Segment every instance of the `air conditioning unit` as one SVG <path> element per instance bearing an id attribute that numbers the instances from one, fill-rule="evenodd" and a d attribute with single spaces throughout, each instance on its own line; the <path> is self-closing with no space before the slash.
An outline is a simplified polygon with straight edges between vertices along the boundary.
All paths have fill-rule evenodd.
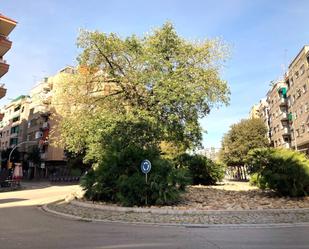
<path id="1" fill-rule="evenodd" d="M 39 138 L 43 137 L 43 132 L 41 131 L 37 131 L 35 134 L 35 139 L 39 139 Z"/>

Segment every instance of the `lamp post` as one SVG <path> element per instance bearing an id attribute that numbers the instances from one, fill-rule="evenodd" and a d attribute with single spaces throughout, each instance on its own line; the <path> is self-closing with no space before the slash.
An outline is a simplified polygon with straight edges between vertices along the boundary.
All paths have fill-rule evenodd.
<path id="1" fill-rule="evenodd" d="M 37 143 L 37 141 L 26 141 L 22 142 L 14 146 L 9 155 L 8 161 L 8 165 L 10 165 L 11 157 L 12 154 L 17 147 L 23 144 L 30 143 Z"/>

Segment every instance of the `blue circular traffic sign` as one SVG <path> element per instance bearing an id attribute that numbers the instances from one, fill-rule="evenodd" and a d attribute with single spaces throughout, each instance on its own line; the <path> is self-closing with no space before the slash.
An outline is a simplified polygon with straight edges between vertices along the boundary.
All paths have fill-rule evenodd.
<path id="1" fill-rule="evenodd" d="M 143 160 L 141 164 L 141 169 L 144 174 L 146 174 L 150 172 L 151 168 L 151 163 L 150 161 L 146 159 L 147 160 Z"/>

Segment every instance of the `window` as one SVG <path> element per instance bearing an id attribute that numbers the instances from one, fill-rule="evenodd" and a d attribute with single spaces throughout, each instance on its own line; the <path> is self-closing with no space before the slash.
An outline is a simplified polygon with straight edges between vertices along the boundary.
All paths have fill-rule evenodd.
<path id="1" fill-rule="evenodd" d="M 11 134 L 19 133 L 19 126 L 14 126 L 16 127 L 12 127 L 11 130 Z"/>
<path id="2" fill-rule="evenodd" d="M 296 129 L 296 136 L 299 137 L 300 135 L 299 129 Z"/>
<path id="3" fill-rule="evenodd" d="M 308 109 L 309 107 L 307 102 L 304 106 L 304 111 L 307 112 L 308 112 Z"/>
<path id="4" fill-rule="evenodd" d="M 306 93 L 307 91 L 307 85 L 305 83 L 303 86 L 303 93 Z"/>
<path id="5" fill-rule="evenodd" d="M 24 107 L 23 105 L 21 112 L 24 112 Z"/>
<path id="6" fill-rule="evenodd" d="M 301 89 L 297 89 L 297 96 L 296 94 L 297 98 L 301 97 Z"/>
<path id="7" fill-rule="evenodd" d="M 33 115 L 34 111 L 34 108 L 31 108 L 30 110 L 30 114 L 28 115 Z"/>
<path id="8" fill-rule="evenodd" d="M 20 120 L 20 116 L 16 116 L 18 117 L 14 117 L 12 120 L 13 123 L 19 121 Z"/>
<path id="9" fill-rule="evenodd" d="M 299 72 L 297 71 L 296 71 L 295 76 L 296 80 L 299 76 Z"/>
<path id="10" fill-rule="evenodd" d="M 300 68 L 300 75 L 303 75 L 305 71 L 304 65 L 303 64 Z"/>
<path id="11" fill-rule="evenodd" d="M 10 141 L 10 146 L 12 146 L 13 144 L 13 146 L 18 144 L 18 138 L 11 138 Z"/>
<path id="12" fill-rule="evenodd" d="M 304 133 L 305 133 L 305 125 L 302 125 L 301 128 L 301 132 Z"/>
<path id="13" fill-rule="evenodd" d="M 39 124 L 38 119 L 33 119 L 28 122 L 28 127 L 33 127 Z"/>
<path id="14" fill-rule="evenodd" d="M 303 111 L 303 107 L 304 106 L 300 105 L 299 110 L 299 115 L 302 115 Z"/>
<path id="15" fill-rule="evenodd" d="M 293 83 L 293 78 L 294 77 L 290 78 L 290 84 L 292 87 Z"/>
<path id="16" fill-rule="evenodd" d="M 14 112 L 19 111 L 21 107 L 21 105 L 19 105 L 14 108 Z"/>

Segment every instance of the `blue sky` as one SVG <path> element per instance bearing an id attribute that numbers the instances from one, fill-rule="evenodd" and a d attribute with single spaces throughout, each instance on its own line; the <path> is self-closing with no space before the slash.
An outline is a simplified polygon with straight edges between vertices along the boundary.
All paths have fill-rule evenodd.
<path id="1" fill-rule="evenodd" d="M 18 25 L 9 37 L 13 42 L 13 47 L 5 57 L 11 65 L 9 73 L 2 78 L 1 82 L 5 83 L 8 89 L 7 96 L 0 101 L 0 106 L 21 94 L 27 94 L 34 84 L 43 77 L 54 74 L 60 69 L 67 65 L 76 65 L 76 58 L 79 52 L 75 45 L 79 29 L 82 28 L 107 32 L 115 32 L 122 36 L 126 36 L 133 33 L 142 35 L 155 27 L 161 26 L 167 20 L 171 21 L 180 35 L 188 39 L 199 39 L 220 37 L 231 45 L 231 57 L 222 72 L 222 77 L 227 80 L 231 90 L 231 101 L 229 107 L 223 107 L 217 110 L 212 110 L 210 115 L 201 121 L 203 127 L 207 132 L 204 137 L 203 144 L 207 147 L 214 146 L 219 148 L 222 135 L 228 131 L 230 125 L 241 119 L 247 117 L 250 107 L 266 94 L 270 81 L 279 78 L 283 72 L 283 65 L 288 63 L 295 57 L 302 46 L 309 43 L 309 1 L 303 0 L 292 1 L 284 0 L 275 0 L 271 1 L 261 0 L 252 1 L 244 0 L 227 0 L 205 1 L 199 0 L 181 1 L 169 0 L 141 1 L 133 0 L 129 1 L 119 0 L 112 1 L 96 0 L 79 1 L 67 0 L 1 0 L 0 12 L 18 21 Z"/>

